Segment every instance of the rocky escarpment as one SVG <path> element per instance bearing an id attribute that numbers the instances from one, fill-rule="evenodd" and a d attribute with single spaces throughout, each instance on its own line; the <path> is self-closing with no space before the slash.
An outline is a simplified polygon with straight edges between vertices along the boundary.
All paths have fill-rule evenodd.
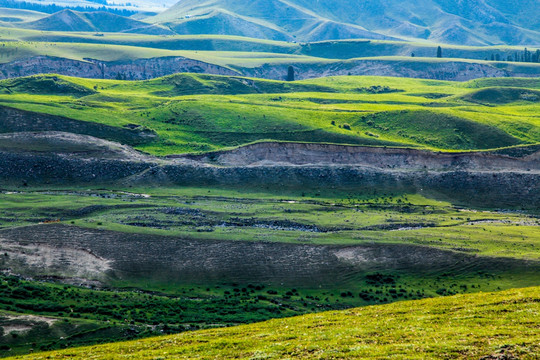
<path id="1" fill-rule="evenodd" d="M 182 57 L 166 57 L 108 62 L 89 59 L 82 61 L 44 56 L 37 56 L 0 65 L 0 79 L 51 73 L 86 78 L 144 80 L 184 72 L 223 75 L 237 75 L 276 80 L 287 80 L 289 63 L 266 64 L 254 67 L 237 67 L 233 70 L 222 66 Z M 464 61 L 428 61 L 355 59 L 353 60 L 296 63 L 292 64 L 295 70 L 295 78 L 299 80 L 330 76 L 351 75 L 389 76 L 458 81 L 489 77 L 534 77 L 540 75 L 540 64 L 525 64 L 499 63 L 495 65 L 488 63 L 475 63 Z"/>
<path id="2" fill-rule="evenodd" d="M 63 75 L 87 78 L 108 79 L 145 80 L 182 72 L 197 73 L 204 73 L 218 75 L 239 75 L 238 73 L 227 68 L 216 65 L 182 57 L 166 57 L 109 62 L 90 59 L 83 61 L 47 56 L 37 56 L 8 63 L 0 64 L 0 79 L 4 79 L 32 75 L 53 73 Z"/>
<path id="3" fill-rule="evenodd" d="M 525 171 L 540 170 L 540 150 L 532 154 L 519 157 L 487 152 L 456 152 L 450 153 L 423 151 L 413 149 L 352 146 L 325 144 L 278 142 L 269 142 L 252 144 L 226 151 L 221 151 L 195 156 L 184 156 L 209 164 L 224 166 L 276 166 L 283 165 L 358 166 L 369 167 L 382 170 L 389 169 L 408 171 L 454 171 L 458 170 L 471 171 Z"/>
<path id="4" fill-rule="evenodd" d="M 432 192 L 460 201 L 486 206 L 521 206 L 531 208 L 540 208 L 540 156 L 538 152 L 522 156 L 514 156 L 490 153 L 438 153 L 409 149 L 393 149 L 311 144 L 277 143 L 261 143 L 229 151 L 197 156 L 180 156 L 159 159 L 147 156 L 132 156 L 129 151 L 112 150 L 116 145 L 109 144 L 110 151 L 101 150 L 103 155 L 88 155 L 88 149 L 92 149 L 92 137 L 62 138 L 63 151 L 50 145 L 47 151 L 36 151 L 33 142 L 13 148 L 14 141 L 6 134 L 0 140 L 13 146 L 0 146 L 0 182 L 5 184 L 38 186 L 46 184 L 58 184 L 67 185 L 108 183 L 113 184 L 150 186 L 175 185 L 190 186 L 211 185 L 292 188 L 345 188 L 368 191 L 377 190 L 393 192 Z M 40 146 L 45 147 L 44 142 L 53 142 L 58 135 L 51 133 L 40 139 Z"/>
<path id="5" fill-rule="evenodd" d="M 295 70 L 295 79 L 299 80 L 331 76 L 355 75 L 360 76 L 381 76 L 404 77 L 455 81 L 466 81 L 479 78 L 496 77 L 529 77 L 540 76 L 540 66 L 536 66 L 532 69 L 516 67 L 510 64 L 501 64 L 497 66 L 487 63 L 475 63 L 464 61 L 436 61 L 432 62 L 424 61 L 355 59 L 337 62 L 313 63 L 300 63 L 292 64 Z M 244 76 L 257 77 L 276 80 L 286 80 L 289 64 L 266 64 L 260 67 L 241 69 Z"/>

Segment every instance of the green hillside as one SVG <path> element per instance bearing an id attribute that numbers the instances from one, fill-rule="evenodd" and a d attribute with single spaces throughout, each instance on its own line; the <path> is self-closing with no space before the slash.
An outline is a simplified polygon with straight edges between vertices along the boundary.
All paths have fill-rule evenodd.
<path id="1" fill-rule="evenodd" d="M 130 126 L 145 128 L 155 132 L 160 138 L 137 148 L 157 155 L 214 150 L 262 140 L 271 140 L 388 146 L 401 146 L 443 150 L 479 150 L 540 143 L 539 103 L 537 93 L 538 79 L 501 79 L 460 83 L 377 77 L 340 77 L 294 82 L 283 82 L 234 77 L 186 74 L 179 74 L 159 79 L 133 82 L 83 79 L 54 76 L 38 76 L 0 82 L 0 105 L 120 128 Z M 47 129 L 54 130 L 56 125 L 52 122 Z M 51 95 L 55 100 L 55 106 L 50 104 Z M 113 139 L 105 133 L 102 137 Z"/>
<path id="2" fill-rule="evenodd" d="M 179 359 L 183 358 L 244 359 L 262 358 L 267 359 L 297 358 L 301 359 L 322 358 L 382 358 L 433 359 L 448 358 L 459 359 L 482 358 L 488 359 L 503 358 L 535 359 L 540 349 L 538 344 L 540 339 L 536 326 L 540 320 L 540 288 L 529 288 L 496 293 L 486 293 L 417 301 L 403 302 L 388 305 L 309 315 L 293 318 L 224 329 L 208 330 L 150 339 L 31 355 L 19 359 L 61 359 L 77 357 L 99 359 L 153 359 L 160 358 Z"/>
<path id="3" fill-rule="evenodd" d="M 337 0 L 318 1 L 314 4 L 305 0 L 284 1 L 280 0 L 260 0 L 247 3 L 235 0 L 219 0 L 200 3 L 196 1 L 182 1 L 147 21 L 168 25 L 179 33 L 186 33 L 187 29 L 195 33 L 239 35 L 249 33 L 254 37 L 278 40 L 287 39 L 301 41 L 312 41 L 363 38 L 378 39 L 390 38 L 413 39 L 423 39 L 435 42 L 466 45 L 478 45 L 515 44 L 530 45 L 538 44 L 540 40 L 537 23 L 529 15 L 529 11 L 539 5 L 533 0 L 509 3 L 501 0 L 494 0 L 489 3 L 459 2 L 455 0 L 423 0 L 419 1 L 373 0 L 360 3 Z"/>
<path id="4" fill-rule="evenodd" d="M 252 37 L 274 40 L 290 40 L 313 41 L 346 38 L 361 38 L 384 39 L 389 37 L 369 31 L 359 25 L 347 24 L 322 17 L 305 8 L 276 0 L 266 0 L 247 3 L 236 1 L 217 1 L 200 4 L 189 2 L 179 2 L 171 8 L 146 21 L 166 25 L 179 34 L 210 34 L 233 35 L 248 35 Z"/>
<path id="5" fill-rule="evenodd" d="M 364 57 L 389 56 L 409 56 L 413 53 L 418 57 L 435 57 L 438 44 L 426 42 L 413 42 L 359 39 L 302 43 L 296 43 L 281 41 L 273 41 L 253 38 L 251 33 L 247 37 L 227 35 L 176 35 L 164 37 L 162 36 L 139 34 L 105 33 L 97 37 L 94 33 L 79 33 L 55 31 L 37 31 L 28 29 L 0 28 L 0 36 L 5 39 L 21 41 L 21 46 L 26 42 L 66 43 L 82 43 L 135 46 L 145 48 L 152 48 L 168 50 L 180 50 L 258 52 L 303 55 L 332 59 L 346 59 Z M 443 54 L 445 58 L 460 58 L 481 60 L 490 59 L 492 55 L 498 55 L 500 59 L 514 58 L 517 52 L 523 52 L 523 46 L 477 46 L 443 45 Z"/>
<path id="6" fill-rule="evenodd" d="M 29 21 L 35 21 L 47 16 L 47 14 L 35 11 L 17 9 L 1 8 L 0 6 L 0 24 L 7 26 L 18 23 Z"/>

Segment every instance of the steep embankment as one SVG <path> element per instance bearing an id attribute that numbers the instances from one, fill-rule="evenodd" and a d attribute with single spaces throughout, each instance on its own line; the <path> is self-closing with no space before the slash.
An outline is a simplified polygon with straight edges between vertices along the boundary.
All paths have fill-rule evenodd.
<path id="1" fill-rule="evenodd" d="M 298 165 L 325 166 L 358 166 L 382 169 L 392 169 L 398 171 L 454 171 L 458 170 L 471 171 L 521 171 L 540 170 L 540 153 L 519 158 L 486 152 L 447 153 L 413 150 L 414 149 L 349 146 L 326 144 L 294 143 L 283 142 L 270 142 L 253 144 L 226 151 L 221 151 L 202 155 L 186 156 L 209 164 L 232 167 L 237 166 L 294 166 Z"/>
<path id="2" fill-rule="evenodd" d="M 480 62 L 473 62 L 457 60 L 447 60 L 399 58 L 357 59 L 340 61 L 306 62 L 295 60 L 290 62 L 268 63 L 251 67 L 236 66 L 226 67 L 182 57 L 164 57 L 110 62 L 90 59 L 83 61 L 64 58 L 44 56 L 37 56 L 0 64 L 0 79 L 10 78 L 48 73 L 87 78 L 111 79 L 120 78 L 130 80 L 145 80 L 182 72 L 203 73 L 218 75 L 237 75 L 276 80 L 286 80 L 289 66 L 293 66 L 296 80 L 317 78 L 330 76 L 351 75 L 388 76 L 459 81 L 490 77 L 538 77 L 540 73 L 540 64 Z"/>
<path id="3" fill-rule="evenodd" d="M 192 73 L 204 73 L 218 75 L 240 75 L 231 69 L 220 66 L 182 57 L 167 57 L 108 62 L 104 61 L 88 59 L 84 61 L 45 56 L 38 56 L 30 58 L 23 59 L 0 65 L 0 79 L 4 79 L 25 76 L 50 73 L 87 78 L 104 79 L 114 79 L 118 78 L 130 80 L 143 80 L 156 78 L 172 74 L 185 72 Z"/>
<path id="4" fill-rule="evenodd" d="M 378 59 L 356 59 L 336 62 L 322 63 L 298 63 L 292 64 L 295 70 L 295 78 L 299 80 L 322 77 L 350 75 L 386 76 L 458 81 L 465 81 L 473 79 L 491 77 L 537 77 L 540 73 L 540 65 L 524 66 L 508 63 L 471 62 L 454 59 L 443 60 L 402 58 L 398 59 L 387 58 Z M 277 80 L 285 80 L 289 64 L 269 64 L 257 67 L 240 69 L 245 76 L 258 77 Z"/>
<path id="5" fill-rule="evenodd" d="M 80 156 L 81 151 L 60 152 L 52 145 L 47 146 L 51 151 L 36 152 L 35 145 L 32 141 L 20 142 L 21 135 L 4 135 L 1 140 L 5 143 L 20 145 L 15 149 L 4 146 L 0 162 L 0 178 L 4 183 L 37 185 L 48 183 L 57 184 L 120 183 L 126 185 L 138 184 L 217 185 L 234 185 L 284 187 L 348 187 L 397 191 L 431 191 L 463 201 L 484 205 L 537 207 L 540 202 L 540 168 L 538 152 L 533 148 L 530 155 L 520 157 L 500 154 L 478 153 L 448 153 L 444 154 L 408 149 L 394 149 L 328 145 L 283 143 L 261 143 L 229 151 L 197 156 L 188 155 L 177 157 L 161 158 L 125 156 L 122 160 L 111 156 Z M 88 149 L 93 140 L 89 137 L 65 138 L 61 141 L 65 149 L 72 140 L 71 148 Z M 41 146 L 47 148 L 43 142 L 55 142 L 59 133 L 53 133 L 40 138 Z"/>

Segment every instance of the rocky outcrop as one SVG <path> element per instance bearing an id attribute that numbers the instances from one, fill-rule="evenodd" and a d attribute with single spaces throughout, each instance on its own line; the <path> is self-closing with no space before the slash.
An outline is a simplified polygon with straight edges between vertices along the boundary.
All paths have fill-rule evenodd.
<path id="1" fill-rule="evenodd" d="M 53 73 L 63 75 L 87 78 L 108 79 L 145 80 L 182 72 L 195 73 L 204 73 L 218 75 L 239 75 L 238 73 L 230 69 L 216 65 L 182 57 L 166 57 L 108 62 L 90 59 L 83 61 L 47 56 L 38 56 L 8 63 L 0 64 L 0 79 L 10 78 L 40 74 L 48 74 Z"/>
<path id="2" fill-rule="evenodd" d="M 218 75 L 237 75 L 276 80 L 286 80 L 289 66 L 293 64 L 296 80 L 316 78 L 329 76 L 352 75 L 389 76 L 458 81 L 465 81 L 478 78 L 495 77 L 540 77 L 540 64 L 522 64 L 500 63 L 496 66 L 488 63 L 476 63 L 464 61 L 442 61 L 380 60 L 360 59 L 340 61 L 327 61 L 319 62 L 266 64 L 254 67 L 237 67 L 233 70 L 229 68 L 182 57 L 166 57 L 108 62 L 89 59 L 82 61 L 44 56 L 37 56 L 0 65 L 0 79 L 50 73 L 87 78 L 140 80 L 151 79 L 176 73 L 186 72 L 191 73 L 204 73 Z"/>
<path id="3" fill-rule="evenodd" d="M 295 70 L 295 79 L 299 80 L 331 76 L 353 75 L 406 77 L 428 79 L 455 81 L 466 81 L 478 78 L 495 77 L 528 77 L 540 75 L 540 65 L 535 72 L 507 66 L 499 68 L 487 63 L 475 63 L 463 61 L 436 61 L 432 62 L 403 60 L 370 60 L 357 59 L 337 62 L 309 63 L 283 64 L 269 64 L 249 69 L 242 69 L 243 75 L 247 76 L 278 80 L 286 80 L 288 66 L 292 65 Z"/>
<path id="4" fill-rule="evenodd" d="M 307 189 L 341 188 L 370 191 L 375 190 L 394 192 L 422 192 L 437 193 L 464 203 L 498 207 L 519 206 L 530 208 L 540 208 L 540 157 L 538 152 L 516 157 L 502 154 L 482 153 L 438 153 L 409 149 L 393 149 L 314 144 L 274 143 L 261 143 L 229 151 L 196 156 L 181 156 L 165 158 L 156 158 L 148 156 L 133 156 L 125 149 L 118 151 L 113 143 L 100 144 L 110 147 L 110 151 L 100 150 L 103 155 L 95 155 L 91 137 L 61 138 L 63 151 L 50 146 L 48 151 L 36 151 L 34 143 L 19 142 L 19 146 L 14 150 L 6 135 L 0 138 L 0 182 L 5 184 L 37 186 L 51 184 L 71 185 L 92 184 L 113 184 L 149 186 L 178 185 L 186 186 L 217 185 Z M 40 137 L 40 141 L 53 141 L 56 133 L 49 133 L 47 138 Z M 1 144 L 7 142 L 12 148 Z"/>

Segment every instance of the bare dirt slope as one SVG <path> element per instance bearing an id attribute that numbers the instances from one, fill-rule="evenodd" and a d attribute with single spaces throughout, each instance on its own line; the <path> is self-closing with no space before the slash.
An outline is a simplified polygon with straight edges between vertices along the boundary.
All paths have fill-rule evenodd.
<path id="1" fill-rule="evenodd" d="M 341 187 L 390 191 L 429 191 L 461 201 L 483 205 L 538 207 L 540 203 L 540 156 L 536 147 L 509 152 L 441 153 L 410 149 L 375 148 L 317 144 L 283 143 L 260 143 L 228 151 L 216 152 L 198 156 L 188 155 L 164 158 L 145 156 L 125 146 L 85 136 L 66 135 L 60 132 L 49 132 L 40 134 L 4 134 L 0 140 L 0 180 L 6 184 L 39 186 L 46 184 L 69 185 L 95 184 L 148 185 L 174 185 L 193 186 L 210 185 L 290 187 Z"/>
<path id="2" fill-rule="evenodd" d="M 231 150 L 212 153 L 193 157 L 205 163 L 223 166 L 262 166 L 285 165 L 293 166 L 304 165 L 338 166 L 338 165 L 361 166 L 383 169 L 391 169 L 407 171 L 429 170 L 434 171 L 452 171 L 459 170 L 482 171 L 511 171 L 540 171 L 540 151 L 532 155 L 521 157 L 515 157 L 487 152 L 440 153 L 400 148 L 390 148 L 301 143 L 267 142 L 249 145 Z"/>
<path id="3" fill-rule="evenodd" d="M 286 80 L 289 66 L 294 66 L 296 80 L 310 79 L 331 76 L 351 75 L 388 76 L 458 81 L 466 81 L 479 78 L 494 77 L 538 77 L 540 73 L 540 65 L 523 63 L 506 63 L 472 62 L 457 60 L 447 60 L 434 61 L 403 59 L 354 59 L 342 61 L 307 62 L 279 63 L 269 63 L 252 67 L 231 66 L 230 68 L 182 57 L 166 57 L 107 62 L 93 59 L 77 60 L 46 56 L 37 56 L 0 64 L 0 79 L 52 73 L 83 78 L 108 79 L 145 80 L 183 72 L 212 74 L 217 75 L 237 75 L 276 80 Z"/>
<path id="4" fill-rule="evenodd" d="M 325 246 L 264 242 L 198 240 L 154 235 L 134 234 L 80 228 L 73 226 L 50 224 L 0 230 L 0 251 L 8 255 L 0 257 L 0 267 L 15 273 L 38 278 L 59 277 L 72 282 L 78 280 L 108 282 L 119 280 L 137 280 L 146 279 L 176 283 L 210 282 L 217 281 L 259 282 L 297 286 L 326 285 L 346 283 L 368 272 L 384 270 L 403 270 L 429 273 L 441 270 L 458 272 L 462 269 L 503 269 L 510 270 L 515 266 L 536 266 L 523 261 L 484 258 L 426 247 L 402 245 L 366 244 L 355 246 Z"/>

